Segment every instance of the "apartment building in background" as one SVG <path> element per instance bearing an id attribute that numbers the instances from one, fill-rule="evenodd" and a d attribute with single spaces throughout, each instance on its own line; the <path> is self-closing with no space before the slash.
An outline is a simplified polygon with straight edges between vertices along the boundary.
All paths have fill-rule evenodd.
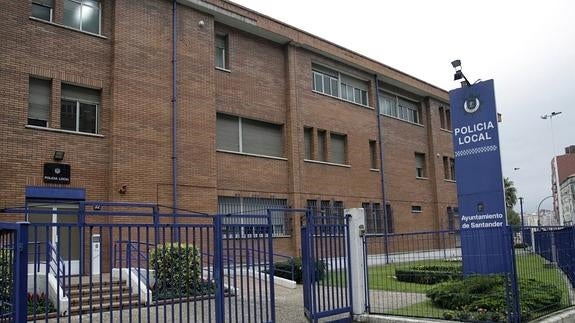
<path id="1" fill-rule="evenodd" d="M 556 156 L 551 162 L 552 178 L 552 184 L 553 206 L 557 219 L 562 219 L 557 222 L 559 223 L 567 225 L 572 225 L 574 220 L 573 215 L 573 195 L 571 191 L 572 189 L 572 177 L 575 173 L 575 145 L 565 147 L 565 154 Z"/>
<path id="2" fill-rule="evenodd" d="M 343 208 L 366 207 L 368 232 L 388 233 L 457 229 L 457 201 L 448 92 L 384 64 L 239 5 L 224 0 L 115 0 L 29 0 L 5 1 L 0 16 L 0 76 L 2 99 L 0 103 L 1 167 L 0 208 L 39 205 L 52 208 L 73 208 L 76 201 L 153 202 L 165 208 L 210 213 L 256 213 L 268 207 L 312 208 L 317 213 L 343 215 Z M 282 215 L 273 220 L 278 249 L 290 254 L 300 254 L 299 219 Z"/>

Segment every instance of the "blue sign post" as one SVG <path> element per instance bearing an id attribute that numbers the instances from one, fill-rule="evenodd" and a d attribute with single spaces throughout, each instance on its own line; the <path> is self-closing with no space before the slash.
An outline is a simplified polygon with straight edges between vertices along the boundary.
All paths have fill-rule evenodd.
<path id="1" fill-rule="evenodd" d="M 464 275 L 481 274 L 504 273 L 509 271 L 509 234 L 507 230 L 505 198 L 501 164 L 497 114 L 496 110 L 493 79 L 450 91 L 450 96 L 458 198 L 461 229 L 462 256 Z"/>

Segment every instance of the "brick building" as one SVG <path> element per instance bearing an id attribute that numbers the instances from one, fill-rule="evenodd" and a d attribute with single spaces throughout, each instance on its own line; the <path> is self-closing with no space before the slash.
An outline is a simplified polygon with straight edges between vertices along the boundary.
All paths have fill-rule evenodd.
<path id="1" fill-rule="evenodd" d="M 565 148 L 565 154 L 556 156 L 551 162 L 552 178 L 552 184 L 553 206 L 556 218 L 558 223 L 569 225 L 573 223 L 572 211 L 570 207 L 571 203 L 571 197 L 569 193 L 570 182 L 569 179 L 575 172 L 575 145 L 570 146 Z M 562 192 L 565 187 L 565 194 Z M 558 189 L 562 193 L 558 194 Z M 568 196 L 562 196 L 566 194 Z M 568 205 L 562 205 L 566 203 Z"/>
<path id="2" fill-rule="evenodd" d="M 385 231 L 384 208 L 388 216 L 387 228 L 391 232 L 425 231 L 455 228 L 456 193 L 448 95 L 444 90 L 347 49 L 233 3 L 221 0 L 178 0 L 176 6 L 169 0 L 50 0 L 4 1 L 0 13 L 0 76 L 2 99 L 0 103 L 1 166 L 0 207 L 6 207 L 52 203 L 54 208 L 79 200 L 149 202 L 172 208 L 202 212 L 253 212 L 270 206 L 311 207 L 324 212 L 342 212 L 343 208 L 365 207 L 370 209 L 368 229 L 375 233 Z M 278 234 L 285 230 L 282 246 L 288 252 L 299 253 L 298 219 L 278 219 Z M 56 168 L 68 175 L 61 178 L 54 174 Z M 58 167 L 69 164 L 70 173 Z"/>

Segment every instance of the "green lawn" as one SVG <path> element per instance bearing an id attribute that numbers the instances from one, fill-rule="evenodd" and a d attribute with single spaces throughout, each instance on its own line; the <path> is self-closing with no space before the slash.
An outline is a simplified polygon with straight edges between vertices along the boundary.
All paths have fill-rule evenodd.
<path id="1" fill-rule="evenodd" d="M 373 290 L 379 290 L 399 292 L 406 292 L 425 293 L 432 285 L 402 282 L 395 279 L 395 269 L 409 267 L 420 265 L 456 265 L 461 263 L 459 262 L 440 260 L 423 260 L 419 261 L 374 266 L 368 267 L 369 277 L 369 288 Z M 559 267 L 545 267 L 546 261 L 541 257 L 535 254 L 528 253 L 516 255 L 518 277 L 525 279 L 533 279 L 556 286 L 562 293 L 562 307 L 569 307 L 569 282 L 562 276 Z M 444 310 L 435 306 L 429 301 L 425 301 L 389 312 L 389 314 L 414 316 L 434 318 L 441 318 Z M 323 281 L 324 284 L 344 286 L 346 281 L 341 271 L 328 273 Z M 540 313 L 533 313 L 535 318 L 547 313 L 542 312 Z"/>

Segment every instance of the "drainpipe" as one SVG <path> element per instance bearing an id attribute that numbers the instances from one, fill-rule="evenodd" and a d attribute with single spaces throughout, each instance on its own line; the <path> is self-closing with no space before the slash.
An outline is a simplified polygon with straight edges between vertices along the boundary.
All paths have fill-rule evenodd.
<path id="1" fill-rule="evenodd" d="M 383 211 L 384 219 L 385 222 L 384 227 L 384 244 L 385 251 L 386 264 L 389 263 L 388 240 L 388 235 L 389 231 L 388 224 L 389 223 L 388 218 L 389 215 L 387 211 L 387 207 L 385 195 L 384 172 L 384 167 L 383 140 L 381 124 L 381 107 L 379 103 L 379 79 L 377 74 L 375 74 L 376 100 L 376 113 L 379 142 L 379 161 L 380 175 L 381 195 Z"/>
<path id="2" fill-rule="evenodd" d="M 177 0 L 173 0 L 172 21 L 173 26 L 172 31 L 172 101 L 172 158 L 172 196 L 173 202 L 172 206 L 173 218 L 173 224 L 177 223 L 176 213 L 178 208 L 177 191 L 178 183 L 177 160 Z"/>

